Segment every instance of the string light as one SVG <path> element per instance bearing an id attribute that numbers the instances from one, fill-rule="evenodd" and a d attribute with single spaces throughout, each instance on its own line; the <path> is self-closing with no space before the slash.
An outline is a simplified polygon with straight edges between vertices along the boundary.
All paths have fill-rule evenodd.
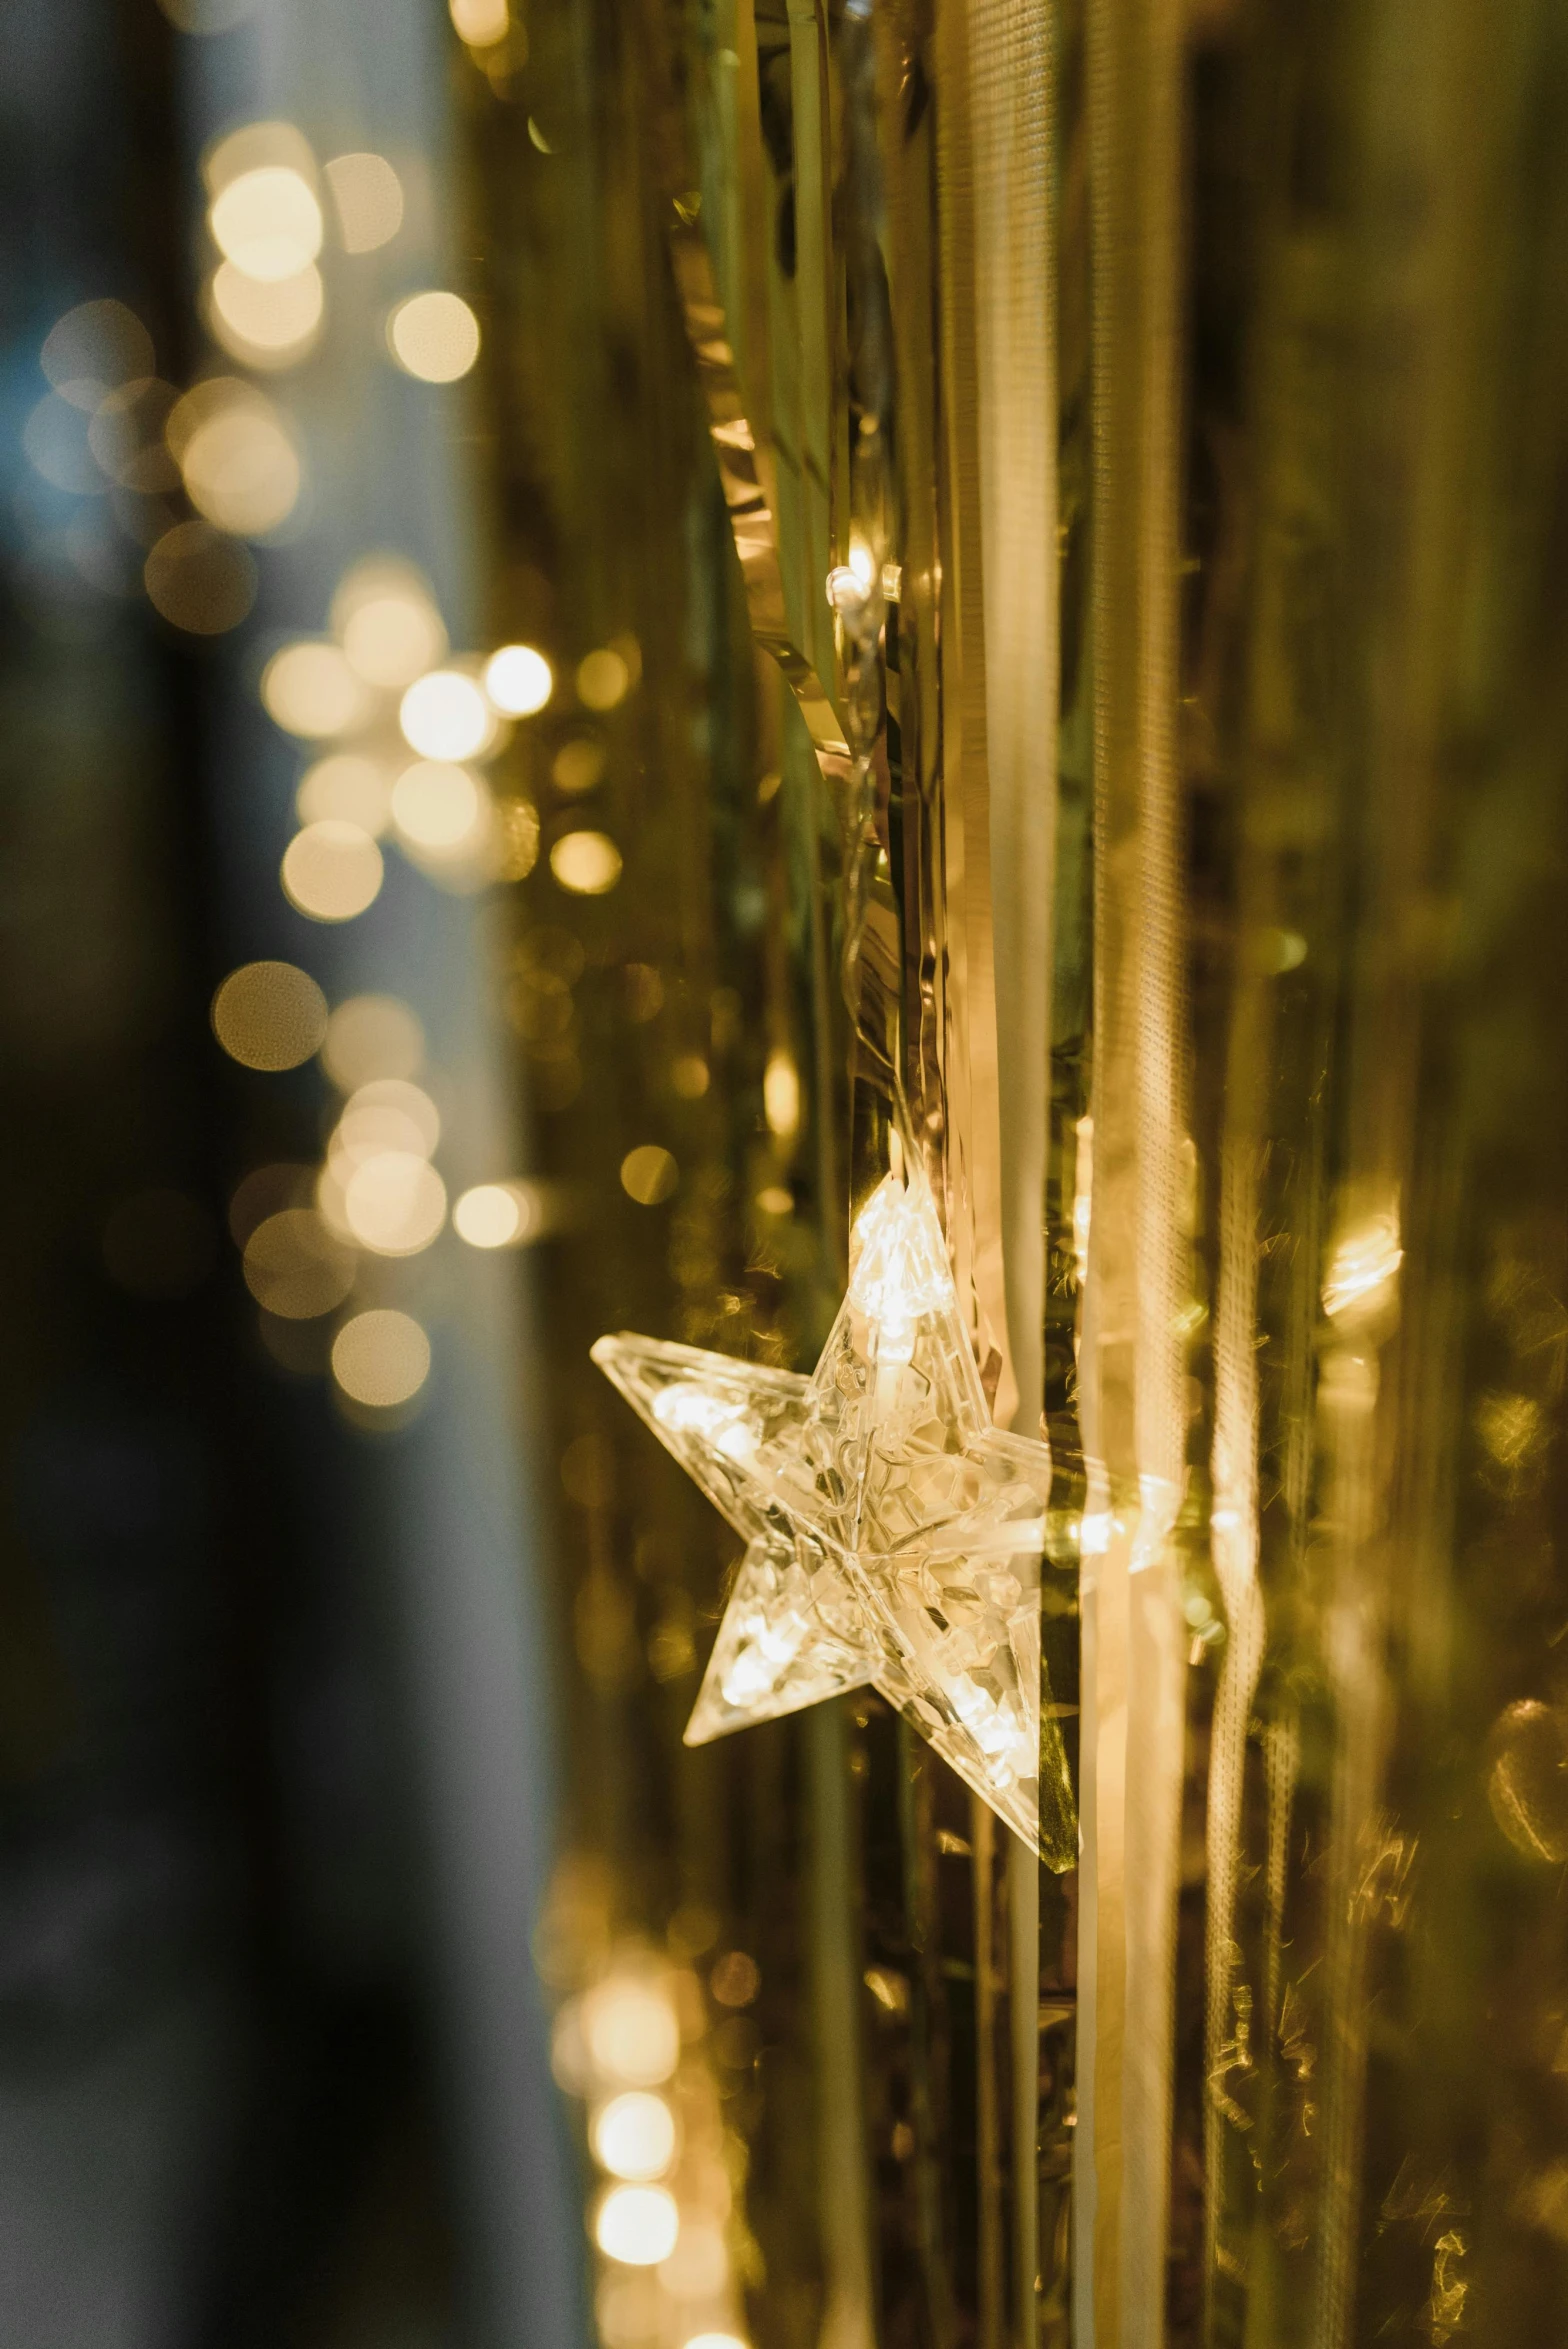
<path id="1" fill-rule="evenodd" d="M 378 249 L 394 239 L 404 218 L 404 195 L 398 175 L 391 163 L 378 153 L 349 152 L 327 161 L 324 170 L 337 212 L 344 251 L 357 255 Z"/>
<path id="2" fill-rule="evenodd" d="M 387 330 L 390 349 L 399 366 L 408 374 L 427 383 L 447 384 L 467 374 L 476 362 L 480 346 L 480 329 L 472 309 L 457 294 L 442 290 L 430 290 L 409 297 L 390 314 Z"/>
<path id="3" fill-rule="evenodd" d="M 228 974 L 215 993 L 211 1009 L 212 1026 L 222 1048 L 237 1062 L 254 1070 L 281 1071 L 299 1066 L 320 1049 L 330 1029 L 326 1001 L 319 986 L 306 972 L 285 961 L 254 961 Z"/>
<path id="4" fill-rule="evenodd" d="M 329 819 L 350 823 L 374 838 L 385 830 L 390 816 L 391 777 L 377 761 L 361 754 L 339 753 L 314 763 L 302 776 L 296 794 L 296 808 L 303 825 Z"/>
<path id="5" fill-rule="evenodd" d="M 264 283 L 294 277 L 315 261 L 323 242 L 323 220 L 316 196 L 298 169 L 273 163 L 242 172 L 221 188 L 210 206 L 209 225 L 215 242 L 227 260 L 247 277 Z"/>
<path id="6" fill-rule="evenodd" d="M 507 0 L 449 0 L 451 20 L 460 38 L 469 46 L 475 48 L 491 48 L 504 41 L 510 28 Z"/>
<path id="7" fill-rule="evenodd" d="M 367 1157 L 352 1168 L 343 1187 L 343 1220 L 356 1241 L 375 1254 L 403 1258 L 423 1252 L 441 1232 L 446 1216 L 446 1190 L 440 1176 L 424 1157 L 409 1150 L 384 1150 Z"/>
<path id="8" fill-rule="evenodd" d="M 552 845 L 549 859 L 552 875 L 563 889 L 578 895 L 602 895 L 614 888 L 621 874 L 623 860 L 615 843 L 602 832 L 584 830 L 565 834 Z"/>
<path id="9" fill-rule="evenodd" d="M 626 695 L 631 681 L 628 664 L 620 653 L 610 648 L 601 648 L 587 654 L 579 665 L 576 679 L 578 696 L 586 708 L 600 713 L 615 708 Z"/>
<path id="10" fill-rule="evenodd" d="M 710 2303 L 723 2292 L 729 2278 L 729 2257 L 722 2226 L 700 2214 L 682 2214 L 678 2241 L 660 2265 L 661 2280 L 675 2300 L 691 2303 Z"/>
<path id="11" fill-rule="evenodd" d="M 539 1204 L 530 1187 L 516 1183 L 490 1183 L 471 1187 L 461 1195 L 453 1207 L 453 1225 L 459 1237 L 470 1246 L 484 1251 L 512 1246 L 532 1236 L 541 1221 Z"/>
<path id="12" fill-rule="evenodd" d="M 350 1092 L 377 1079 L 409 1079 L 419 1071 L 425 1054 L 422 1026 L 413 1008 L 394 996 L 361 993 L 337 1005 L 326 1022 L 321 1054 L 326 1072 L 336 1086 Z"/>
<path id="13" fill-rule="evenodd" d="M 164 433 L 192 503 L 213 524 L 241 536 L 264 537 L 287 519 L 299 499 L 302 477 L 300 457 L 288 429 L 272 403 L 254 387 L 221 376 L 203 382 L 173 405 Z"/>
<path id="14" fill-rule="evenodd" d="M 584 2000 L 582 2021 L 585 2040 L 594 2063 L 603 2076 L 631 2087 L 650 2088 L 661 2084 L 675 2072 L 680 2044 L 678 2017 L 668 1996 L 657 1983 L 629 1978 L 613 1978 L 597 1986 Z"/>
<path id="15" fill-rule="evenodd" d="M 371 1409 L 393 1409 L 410 1401 L 426 1382 L 432 1360 L 428 1337 L 416 1318 L 395 1309 L 381 1308 L 357 1314 L 343 1324 L 331 1346 L 332 1375 L 346 1397 Z"/>
<path id="16" fill-rule="evenodd" d="M 340 583 L 332 603 L 332 622 L 350 666 L 369 684 L 384 691 L 401 691 L 437 664 L 447 650 L 446 632 L 425 581 L 410 564 L 374 557 L 355 565 Z"/>
<path id="17" fill-rule="evenodd" d="M 399 726 L 410 748 L 424 759 L 457 763 L 481 753 L 494 737 L 495 721 L 485 695 L 476 680 L 460 670 L 443 669 L 421 676 L 406 690 L 399 707 Z"/>
<path id="18" fill-rule="evenodd" d="M 639 1205 L 652 1206 L 660 1203 L 671 1195 L 678 1181 L 678 1166 L 671 1153 L 657 1145 L 641 1145 L 627 1153 L 621 1164 L 620 1179 L 623 1191 Z"/>
<path id="19" fill-rule="evenodd" d="M 800 1090 L 798 1072 L 792 1055 L 783 1049 L 775 1049 L 768 1057 L 764 1074 L 764 1110 L 769 1130 L 782 1139 L 789 1139 L 798 1130 L 800 1109 Z"/>
<path id="20" fill-rule="evenodd" d="M 992 1427 L 930 1196 L 922 1177 L 890 1174 L 866 1202 L 853 1229 L 849 1291 L 811 1379 L 629 1336 L 600 1339 L 593 1357 L 749 1543 L 686 1735 L 693 1744 L 870 1681 L 913 1722 L 967 1783 L 1032 1847 L 1040 1841 L 1041 1728 L 1048 1723 L 1054 1823 L 1070 1810 L 1065 1763 L 1050 1715 L 1042 1718 L 1038 1642 L 1039 1572 L 1052 1470 L 1046 1448 Z"/>
<path id="21" fill-rule="evenodd" d="M 504 646 L 492 655 L 484 670 L 484 688 L 496 709 L 509 716 L 529 716 L 545 708 L 551 697 L 554 681 L 550 663 L 539 650 L 523 643 Z"/>
<path id="22" fill-rule="evenodd" d="M 260 688 L 262 703 L 279 727 L 304 739 L 323 739 L 352 732 L 368 714 L 368 696 L 339 646 L 325 641 L 298 641 L 277 651 L 263 671 Z"/>
<path id="23" fill-rule="evenodd" d="M 488 811 L 488 794 L 466 768 L 445 761 L 423 760 L 404 770 L 393 787 L 390 804 L 393 821 L 402 839 L 417 848 L 437 852 L 458 850 L 483 835 Z"/>
<path id="24" fill-rule="evenodd" d="M 208 288 L 208 322 L 216 338 L 232 356 L 264 370 L 294 365 L 314 348 L 325 313 L 325 285 L 314 263 L 285 278 L 262 282 L 249 277 L 227 260 L 215 271 Z"/>
<path id="25" fill-rule="evenodd" d="M 329 1145 L 329 1157 L 342 1153 L 355 1163 L 384 1150 L 405 1150 L 428 1159 L 435 1151 L 440 1135 L 440 1118 L 435 1103 L 422 1088 L 402 1078 L 382 1076 L 358 1085 L 347 1101 Z"/>
<path id="26" fill-rule="evenodd" d="M 247 549 L 202 519 L 177 523 L 156 540 L 143 567 L 143 582 L 151 605 L 171 624 L 193 635 L 211 636 L 225 633 L 240 624 L 252 610 L 257 592 L 256 566 Z"/>
<path id="27" fill-rule="evenodd" d="M 331 1311 L 351 1292 L 354 1276 L 354 1259 L 314 1210 L 292 1206 L 263 1219 L 248 1236 L 243 1253 L 243 1274 L 247 1287 L 265 1310 L 286 1319 L 313 1319 Z"/>
<path id="28" fill-rule="evenodd" d="M 315 921 L 335 923 L 350 920 L 364 912 L 380 892 L 384 872 L 383 859 L 375 841 L 355 824 L 327 819 L 306 825 L 287 846 L 279 871 L 285 895 L 296 909 Z"/>
<path id="29" fill-rule="evenodd" d="M 594 2221 L 595 2241 L 606 2256 L 625 2265 L 654 2266 L 668 2258 L 676 2245 L 680 2231 L 679 2213 L 673 2197 L 661 2186 L 617 2185 L 601 2199 Z"/>
<path id="30" fill-rule="evenodd" d="M 662 2176 L 672 2163 L 677 2140 L 674 2116 L 664 2099 L 645 2091 L 633 2090 L 617 2096 L 595 2113 L 590 2133 L 595 2158 L 613 2177 L 630 2182 L 650 2182 Z"/>
<path id="31" fill-rule="evenodd" d="M 553 680 L 530 647 L 503 648 L 494 700 L 463 665 L 441 668 L 448 638 L 426 583 L 403 561 L 372 555 L 345 574 L 332 603 L 332 637 L 284 644 L 265 666 L 259 698 L 277 725 L 304 742 L 340 741 L 369 727 L 394 693 L 403 736 L 420 761 L 394 778 L 379 758 L 349 746 L 311 764 L 297 786 L 301 828 L 283 852 L 279 881 L 294 909 L 320 922 L 350 920 L 375 900 L 385 871 L 376 836 L 392 825 L 407 848 L 447 860 L 490 834 L 490 793 L 460 762 L 492 747 L 507 700 L 541 707 Z M 409 1007 L 385 995 L 352 998 L 329 1017 L 319 987 L 280 963 L 233 973 L 213 1003 L 214 1027 L 231 1055 L 255 1067 L 294 1067 L 319 1048 L 327 1075 L 348 1094 L 315 1179 L 297 1169 L 237 1231 L 247 1284 L 272 1323 L 333 1313 L 352 1292 L 360 1250 L 386 1258 L 409 1257 L 431 1246 L 447 1222 L 447 1188 L 431 1160 L 441 1126 L 433 1101 L 411 1081 L 424 1055 L 419 1024 Z M 60 323 L 47 357 L 65 387 L 30 441 L 58 472 L 78 460 L 53 414 L 92 416 L 82 456 L 119 481 L 156 490 L 181 482 L 201 518 L 165 533 L 147 559 L 148 594 L 179 625 L 210 630 L 231 624 L 254 598 L 254 567 L 234 539 L 272 534 L 296 508 L 303 485 L 298 450 L 284 420 L 255 384 L 213 376 L 181 398 L 130 366 L 152 355 L 135 317 L 111 304 Z M 204 158 L 211 235 L 222 257 L 207 288 L 209 324 L 222 345 L 254 366 L 286 366 L 313 344 L 325 313 L 318 259 L 326 230 L 308 143 L 287 123 L 256 123 L 228 135 Z M 430 1339 L 414 1315 L 382 1306 L 346 1318 L 331 1344 L 331 1374 L 344 1400 L 371 1414 L 398 1410 L 418 1394 L 430 1372 Z M 457 295 L 431 290 L 399 303 L 388 322 L 390 348 L 405 371 L 431 382 L 452 382 L 471 367 L 479 349 L 478 321 Z M 345 251 L 367 253 L 390 241 L 403 222 L 403 186 L 384 156 L 351 152 L 324 167 Z M 472 1245 L 506 1246 L 541 1222 L 530 1186 L 496 1184 L 465 1193 L 460 1216 Z M 611 2006 L 597 2017 L 600 2037 L 623 2064 L 647 2063 L 648 2015 L 660 2045 L 664 2011 Z M 608 2225 L 635 2225 L 635 2205 Z"/>

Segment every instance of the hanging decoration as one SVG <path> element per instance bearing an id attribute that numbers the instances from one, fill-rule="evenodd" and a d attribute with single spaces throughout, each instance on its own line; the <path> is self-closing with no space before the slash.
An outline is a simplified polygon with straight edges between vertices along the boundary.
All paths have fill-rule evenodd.
<path id="1" fill-rule="evenodd" d="M 1071 1786 L 1057 1722 L 1041 1705 L 1040 1569 L 1052 1475 L 1048 1448 L 991 1425 L 930 1190 L 894 1137 L 894 1167 L 861 1210 L 852 1233 L 849 1290 L 810 1378 L 627 1334 L 600 1339 L 593 1358 L 748 1544 L 685 1739 L 692 1745 L 869 1683 L 897 1708 L 1008 1826 L 1058 1868 L 1073 1859 Z"/>
<path id="2" fill-rule="evenodd" d="M 809 221 L 828 194 L 829 144 L 809 77 L 791 80 L 793 267 L 778 280 L 765 238 L 744 262 L 716 227 L 732 162 L 713 118 L 695 142 L 703 166 L 673 198 L 669 236 L 674 273 L 757 643 L 779 664 L 840 821 L 839 973 L 848 1020 L 853 1163 L 892 1168 L 865 1200 L 851 1233 L 849 1286 L 816 1370 L 807 1379 L 629 1335 L 599 1340 L 594 1358 L 748 1543 L 687 1736 L 692 1744 L 869 1683 L 901 1712 L 994 1812 L 1058 1871 L 1076 1863 L 1077 1829 L 1070 1773 L 1041 1661 L 1041 1573 L 1053 1473 L 1048 1447 L 995 1425 L 1017 1406 L 1016 1385 L 1000 1347 L 999 1245 L 976 1243 L 977 1146 L 976 1056 L 994 1067 L 988 924 L 967 925 L 983 884 L 965 873 L 959 617 L 940 629 L 934 597 L 942 573 L 924 497 L 889 469 L 898 440 L 885 256 L 875 238 L 851 239 L 849 309 L 863 327 L 842 382 L 819 368 L 798 416 L 766 354 L 775 333 L 792 352 L 838 348 L 840 284 Z M 902 251 L 902 194 L 884 204 L 877 47 L 864 17 L 846 18 L 837 51 L 859 202 Z M 934 461 L 912 377 L 902 425 Z M 664 127 L 674 156 L 692 128 L 667 92 Z M 841 465 L 816 461 L 836 439 L 838 400 L 848 407 Z M 968 754 L 971 800 L 984 792 L 977 731 Z M 930 170 L 925 147 L 895 165 L 895 180 Z M 924 704 L 940 676 L 942 717 Z M 981 676 L 974 630 L 970 689 Z"/>

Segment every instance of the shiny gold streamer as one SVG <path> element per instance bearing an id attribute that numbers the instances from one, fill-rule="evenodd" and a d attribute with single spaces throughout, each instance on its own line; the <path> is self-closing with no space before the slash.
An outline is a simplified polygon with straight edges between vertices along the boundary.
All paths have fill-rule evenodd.
<path id="1" fill-rule="evenodd" d="M 999 1151 L 998 1232 L 1004 1266 L 1007 1351 L 1016 1403 L 1011 1423 L 1023 1433 L 1037 1433 L 1043 1392 L 1044 1220 L 1056 781 L 1057 653 L 1054 312 L 1051 17 L 1042 0 L 970 0 L 969 18 L 980 508 L 986 641 L 985 704 Z"/>
<path id="2" fill-rule="evenodd" d="M 985 702 L 998 1179 L 995 1201 L 1001 1257 L 1009 1397 L 999 1386 L 997 1407 L 1021 1433 L 1037 1433 L 1043 1408 L 1044 1216 L 1050 1047 L 1051 911 L 1056 813 L 1057 652 L 1052 17 L 1043 0 L 968 0 L 968 55 L 973 174 L 979 495 L 986 653 Z M 1038 2336 L 1039 2200 L 1034 2173 L 1039 2127 L 1039 1909 L 1037 1869 L 1019 1847 L 1009 1859 L 1013 2205 L 1012 2336 L 1018 2349 L 1031 2349 Z"/>
<path id="3" fill-rule="evenodd" d="M 962 1296 L 967 1287 L 976 1304 L 976 1348 L 998 1423 L 1013 1424 L 1019 1399 L 1006 1343 L 1008 1321 L 1002 1248 L 1000 1115 L 992 913 L 987 664 L 982 535 L 976 140 L 980 126 L 970 115 L 968 26 L 962 9 L 947 6 L 937 18 L 937 168 L 941 353 L 939 472 L 942 735 L 941 833 L 945 875 L 945 994 L 944 1073 L 948 1112 L 949 1225 Z"/>
<path id="4" fill-rule="evenodd" d="M 775 469 L 770 452 L 759 445 L 746 408 L 708 247 L 699 229 L 696 203 L 677 199 L 670 241 L 675 279 L 709 423 L 709 430 L 743 579 L 750 622 L 758 644 L 779 665 L 798 704 L 825 779 L 839 787 L 848 780 L 851 762 L 843 728 L 822 678 L 796 642 L 789 622 L 779 545 Z"/>
<path id="5" fill-rule="evenodd" d="M 1243 1992 L 1234 1930 L 1247 1734 L 1264 1648 L 1264 1613 L 1258 1579 L 1257 1194 L 1258 1149 L 1241 1116 L 1242 1130 L 1227 1138 L 1223 1158 L 1218 1292 L 1215 1322 L 1215 1426 L 1212 1463 L 1211 1550 L 1229 1629 L 1212 1721 L 1208 1784 L 1204 2143 L 1205 2147 L 1207 2266 L 1211 2289 L 1217 2266 L 1222 2212 L 1227 2115 L 1235 2108 L 1225 2086 Z M 1271 1903 L 1282 1906 L 1284 1853 L 1271 1847 Z M 1232 1060 L 1242 1102 L 1254 1070 L 1237 1068 Z M 1273 1873 L 1280 1878 L 1276 1903 Z"/>
<path id="6" fill-rule="evenodd" d="M 1182 1751 L 1182 1649 L 1173 1532 L 1183 1477 L 1179 830 L 1175 753 L 1179 16 L 1173 0 L 1090 0 L 1087 29 L 1093 244 L 1093 577 L 1096 912 L 1092 1207 L 1084 1323 L 1085 1448 L 1096 1464 L 1086 1530 L 1084 1744 L 1092 1746 L 1092 1820 L 1086 1803 L 1085 1903 L 1092 1908 L 1094 2038 L 1079 2058 L 1088 2075 L 1089 2142 L 1079 2147 L 1079 2179 L 1092 2170 L 1092 2285 L 1078 2297 L 1079 2335 L 1105 2349 L 1152 2348 L 1163 2336 L 1171 2077 L 1174 1906 Z"/>

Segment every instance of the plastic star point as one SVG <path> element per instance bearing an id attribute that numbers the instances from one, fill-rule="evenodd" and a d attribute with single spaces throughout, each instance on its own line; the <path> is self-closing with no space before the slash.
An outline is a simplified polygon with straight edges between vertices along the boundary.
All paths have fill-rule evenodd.
<path id="1" fill-rule="evenodd" d="M 694 1744 L 869 1683 L 893 1704 L 1009 1826 L 1058 1868 L 1072 1861 L 1071 1797 L 1057 1723 L 1041 1702 L 1040 1573 L 1052 1471 L 1047 1447 L 992 1426 L 958 1305 L 935 1207 L 922 1178 L 887 1177 L 854 1226 L 850 1287 L 810 1379 L 628 1334 L 599 1340 L 593 1358 L 747 1543 L 686 1737 Z M 1047 1786 L 1047 1832 L 1042 1836 L 1042 1762 Z"/>

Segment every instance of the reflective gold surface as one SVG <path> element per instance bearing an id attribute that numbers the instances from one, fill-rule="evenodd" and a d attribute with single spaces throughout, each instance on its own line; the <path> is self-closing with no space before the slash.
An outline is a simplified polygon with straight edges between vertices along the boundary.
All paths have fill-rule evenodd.
<path id="1" fill-rule="evenodd" d="M 608 495 L 617 456 L 596 445 L 597 503 L 557 490 L 579 533 L 564 592 L 614 572 L 589 624 L 603 642 L 636 638 L 641 680 L 609 726 L 604 771 L 584 806 L 625 860 L 618 884 L 596 907 L 563 907 L 550 843 L 567 810 L 545 790 L 540 867 L 524 885 L 514 1001 L 531 1057 L 544 1170 L 583 1183 L 584 1236 L 556 1243 L 547 1273 L 554 1384 L 547 1441 L 562 1450 L 576 1668 L 565 1889 L 591 1866 L 598 1904 L 587 1941 L 551 1943 L 552 1978 L 577 1995 L 629 1964 L 749 1962 L 761 2032 L 738 2075 L 718 2066 L 726 2128 L 747 2162 L 725 2254 L 756 2340 L 1033 2339 L 1038 2303 L 1058 2336 L 1065 2321 L 1070 1899 L 1045 1896 L 1048 2003 L 1040 2023 L 1040 1872 L 870 1690 L 692 1751 L 677 1746 L 726 1599 L 713 1523 L 577 1367 L 607 1320 L 794 1370 L 810 1366 L 838 1303 L 850 1216 L 884 1169 L 890 1120 L 919 1142 L 948 1220 L 973 1402 L 1035 1433 L 1005 1351 L 1018 1306 L 1004 1294 L 978 570 L 960 629 L 958 532 L 979 565 L 974 381 L 945 423 L 939 382 L 969 367 L 962 344 L 934 347 L 900 389 L 894 347 L 940 315 L 941 258 L 921 220 L 943 186 L 930 112 L 909 95 L 934 35 L 916 21 L 742 10 L 704 20 L 685 50 L 635 18 L 596 54 L 597 169 L 616 190 L 601 251 L 576 244 L 517 317 L 593 292 L 663 403 L 678 397 L 691 423 Z M 1045 1745 L 1052 1758 L 1051 1861 L 1075 1856 L 1063 1733 L 1073 1728 L 1073 1528 L 1042 1451 L 1035 1519 L 1053 1591 Z M 634 2320 L 679 2347 L 692 2314 L 661 2267 Z M 1051 2126 L 1041 2302 L 1034 2170 L 1043 2044 Z M 678 311 L 651 263 L 617 278 L 634 193 L 645 255 L 669 249 Z M 741 2045 L 710 1994 L 692 2010 L 699 2050 Z M 630 2322 L 610 2254 L 603 2305 L 612 2332 Z M 1037 1676 L 1036 1602 L 1025 1602 L 1019 1653 Z M 566 993 L 550 1029 L 532 1005 L 545 976 Z M 593 373 L 592 349 L 563 345 L 562 363 Z M 695 733 L 676 713 L 693 690 L 705 716 Z M 1037 1039 L 1046 991 L 1038 952 L 1032 974 Z M 599 1186 L 624 1159 L 618 1206 Z M 965 213 L 940 230 L 973 248 Z"/>
<path id="2" fill-rule="evenodd" d="M 744 2311 L 757 2340 L 1323 2343 L 1547 2336 L 1561 2258 L 1552 1875 L 1563 1850 L 1551 1535 L 1559 1312 L 1554 948 L 1556 698 L 1543 684 L 1560 353 L 1550 327 L 1560 66 L 1546 21 L 1521 8 L 1495 46 L 1458 9 L 1305 19 L 1117 0 L 1061 8 L 739 5 L 687 17 L 635 12 L 592 43 L 593 106 L 552 160 L 592 190 L 529 298 L 579 391 L 542 475 L 576 536 L 558 577 L 582 645 L 636 639 L 640 682 L 602 725 L 605 766 L 581 803 L 539 781 L 545 853 L 522 889 L 514 1013 L 535 1073 L 542 1172 L 583 1186 L 582 1234 L 556 1243 L 550 1440 L 566 1463 L 581 1733 L 571 1759 L 574 1859 L 602 1869 L 608 1941 L 683 1966 L 682 1902 L 707 1902 L 720 1948 L 757 1968 L 763 2047 L 724 2124 L 749 2148 L 744 2223 L 763 2253 Z M 891 1126 L 929 1176 L 986 1411 L 1051 1448 L 1040 1587 L 1044 1717 L 1082 1804 L 1082 1869 L 1043 1878 L 865 1688 L 678 1759 L 674 1746 L 733 1586 L 718 1726 L 782 1696 L 742 1681 L 801 1594 L 771 1551 L 727 1585 L 709 1519 L 583 1380 L 586 1344 L 613 1323 L 803 1376 L 838 1309 L 850 1223 L 884 1173 Z M 565 328 L 596 317 L 663 433 L 628 467 L 596 345 Z M 563 915 L 555 840 L 596 829 L 623 859 L 614 888 Z M 541 93 L 558 31 L 535 29 Z"/>

